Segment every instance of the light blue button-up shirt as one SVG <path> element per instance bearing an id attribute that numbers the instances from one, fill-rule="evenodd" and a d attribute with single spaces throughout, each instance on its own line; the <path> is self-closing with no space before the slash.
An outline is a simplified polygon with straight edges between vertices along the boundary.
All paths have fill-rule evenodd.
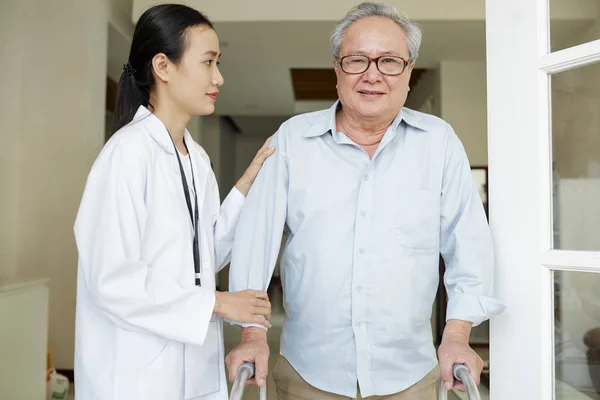
<path id="1" fill-rule="evenodd" d="M 400 392 L 422 379 L 437 363 L 430 321 L 439 278 L 439 253 L 444 257 L 446 265 L 445 283 L 448 293 L 447 319 L 471 321 L 475 326 L 502 311 L 503 306 L 493 298 L 493 248 L 483 206 L 474 183 L 465 151 L 450 125 L 436 117 L 404 108 L 391 124 L 372 158 L 336 128 L 335 116 L 339 100 L 330 109 L 296 116 L 283 124 L 271 141 L 277 150 L 264 164 L 248 195 L 237 227 L 230 271 L 230 290 L 266 289 L 277 261 L 284 228 L 289 232 L 280 263 L 286 317 L 281 338 L 281 353 L 307 382 L 318 389 L 349 397 L 356 396 L 358 383 L 363 397 Z"/>

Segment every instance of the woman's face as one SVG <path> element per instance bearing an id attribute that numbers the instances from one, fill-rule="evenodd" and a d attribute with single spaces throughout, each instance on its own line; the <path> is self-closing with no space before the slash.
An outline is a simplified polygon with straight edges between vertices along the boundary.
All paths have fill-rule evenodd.
<path id="1" fill-rule="evenodd" d="M 214 30 L 206 26 L 197 26 L 189 29 L 186 34 L 185 50 L 182 58 L 169 78 L 167 89 L 175 103 L 190 115 L 209 115 L 215 111 L 215 103 L 220 86 L 225 82 L 218 68 L 218 59 L 220 55 L 219 40 Z"/>

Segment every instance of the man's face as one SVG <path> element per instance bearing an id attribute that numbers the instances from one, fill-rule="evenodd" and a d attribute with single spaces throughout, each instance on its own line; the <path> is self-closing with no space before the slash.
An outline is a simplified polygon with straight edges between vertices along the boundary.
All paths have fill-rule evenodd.
<path id="1" fill-rule="evenodd" d="M 335 68 L 337 80 L 338 95 L 343 107 L 364 118 L 372 118 L 389 114 L 397 114 L 404 105 L 408 93 L 410 76 L 414 63 L 410 62 L 401 74 L 396 76 L 386 75 L 380 72 L 373 61 L 365 72 L 357 74 L 349 74 L 343 71 L 340 64 L 336 61 Z M 364 55 L 373 59 L 382 56 L 400 57 L 408 62 L 410 57 L 405 32 L 392 20 L 382 17 L 368 17 L 355 22 L 346 30 L 340 51 L 340 58 L 351 55 Z M 396 60 L 391 57 L 389 61 Z"/>

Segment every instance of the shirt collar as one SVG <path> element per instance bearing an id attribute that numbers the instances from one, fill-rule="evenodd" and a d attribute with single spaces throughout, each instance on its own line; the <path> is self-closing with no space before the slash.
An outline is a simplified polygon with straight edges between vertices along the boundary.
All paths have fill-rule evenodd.
<path id="1" fill-rule="evenodd" d="M 330 108 L 322 111 L 316 122 L 304 135 L 306 137 L 316 137 L 321 136 L 328 132 L 336 132 L 336 112 L 342 107 L 339 98 Z M 392 123 L 392 128 L 397 129 L 402 121 L 411 126 L 424 131 L 428 129 L 426 122 L 422 120 L 421 114 L 403 106 L 402 109 L 395 118 Z"/>
<path id="2" fill-rule="evenodd" d="M 132 121 L 132 124 L 138 122 L 147 129 L 146 130 L 159 146 L 165 151 L 170 154 L 175 154 L 175 149 L 170 134 L 161 120 L 144 106 L 142 104 L 138 109 Z M 193 142 L 193 138 L 187 129 L 184 130 L 184 139 L 187 146 L 188 144 L 188 151 L 192 151 L 189 145 Z"/>

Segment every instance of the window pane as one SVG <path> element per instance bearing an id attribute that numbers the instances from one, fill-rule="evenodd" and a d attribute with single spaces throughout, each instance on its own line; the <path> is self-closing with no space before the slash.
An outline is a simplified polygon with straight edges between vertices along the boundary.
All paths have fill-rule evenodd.
<path id="1" fill-rule="evenodd" d="M 589 42 L 600 38 L 600 2 L 596 2 L 584 0 L 550 0 L 550 11 L 551 15 L 550 30 L 550 47 L 552 52 L 564 49 Z"/>
<path id="2" fill-rule="evenodd" d="M 554 248 L 569 250 L 600 250 L 600 62 L 583 67 L 555 74 L 551 77 L 552 95 L 552 140 L 554 187 Z"/>
<path id="3" fill-rule="evenodd" d="M 593 399 L 600 399 L 600 273 L 591 273 L 554 271 L 555 326 L 555 388 L 557 400 L 580 399 L 582 393 Z"/>

